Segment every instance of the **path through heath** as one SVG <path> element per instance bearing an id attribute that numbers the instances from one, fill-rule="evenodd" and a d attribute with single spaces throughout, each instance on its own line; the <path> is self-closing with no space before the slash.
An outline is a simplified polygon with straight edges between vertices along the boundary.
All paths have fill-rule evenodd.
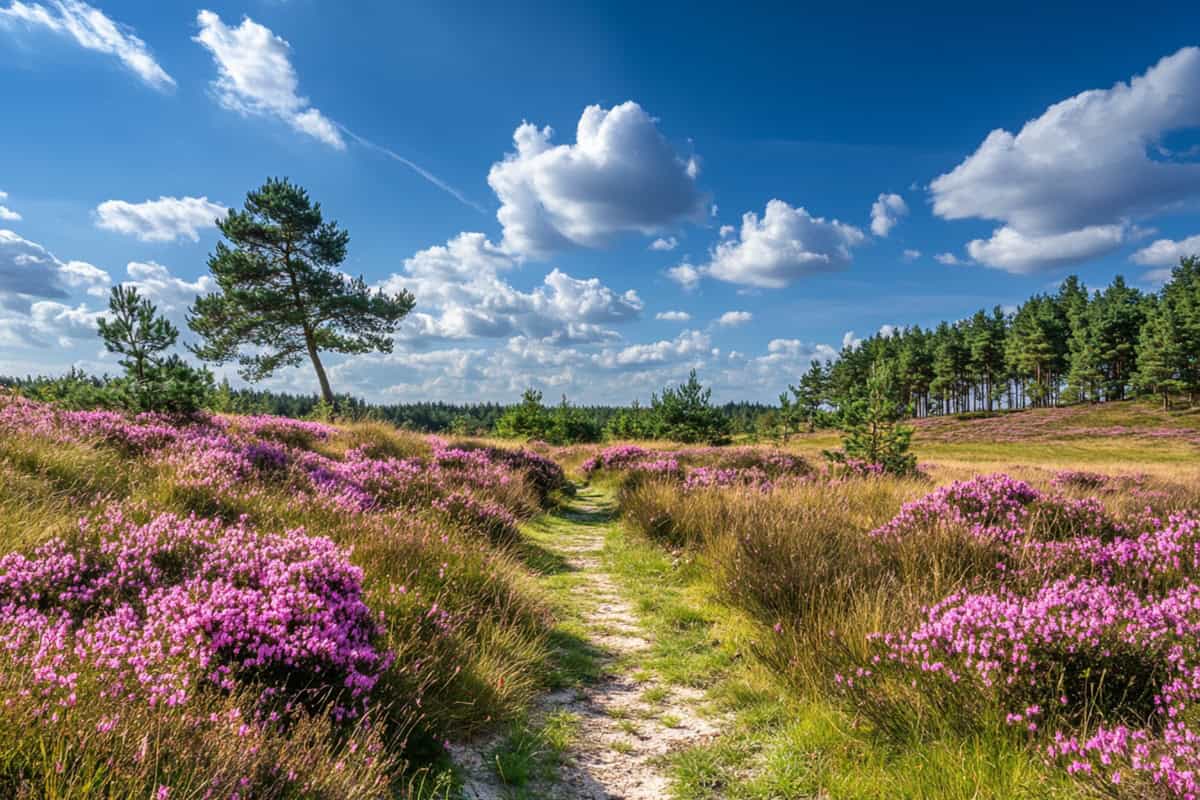
<path id="1" fill-rule="evenodd" d="M 697 744 L 718 734 L 716 723 L 698 713 L 704 692 L 679 686 L 668 686 L 648 674 L 638 674 L 637 664 L 653 645 L 652 635 L 639 622 L 637 614 L 604 566 L 603 553 L 606 536 L 616 522 L 611 498 L 595 490 L 584 490 L 561 515 L 566 524 L 560 527 L 562 534 L 541 543 L 565 559 L 570 568 L 583 578 L 579 590 L 592 599 L 583 612 L 590 643 L 603 655 L 601 676 L 594 683 L 545 695 L 537 704 L 535 718 L 566 711 L 578 718 L 578 731 L 554 782 L 524 787 L 518 795 L 503 784 L 492 765 L 488 752 L 495 743 L 482 742 L 454 748 L 453 756 L 467 775 L 464 796 L 470 800 L 494 800 L 511 797 L 578 798 L 585 800 L 658 800 L 670 796 L 665 757 L 674 749 Z"/>

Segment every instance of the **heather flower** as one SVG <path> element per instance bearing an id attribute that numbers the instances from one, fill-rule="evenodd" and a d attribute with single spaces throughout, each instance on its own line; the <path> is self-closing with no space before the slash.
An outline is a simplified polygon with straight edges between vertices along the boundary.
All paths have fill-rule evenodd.
<path id="1" fill-rule="evenodd" d="M 112 505 L 97 522 L 85 523 L 76 541 L 52 540 L 27 557 L 16 552 L 0 558 L 0 651 L 22 664 L 61 701 L 73 688 L 78 670 L 87 666 L 107 675 L 106 696 L 173 705 L 183 704 L 199 682 L 230 690 L 245 680 L 281 689 L 291 686 L 314 698 L 332 692 L 347 710 L 361 707 L 391 657 L 376 650 L 373 641 L 382 631 L 362 597 L 362 574 L 332 542 L 297 531 L 260 535 L 243 522 L 226 528 L 211 520 L 164 514 L 138 524 Z"/>

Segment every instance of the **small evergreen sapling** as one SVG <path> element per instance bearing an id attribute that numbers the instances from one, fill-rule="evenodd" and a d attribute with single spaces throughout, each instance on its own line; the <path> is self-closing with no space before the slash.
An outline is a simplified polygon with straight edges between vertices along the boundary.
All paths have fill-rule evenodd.
<path id="1" fill-rule="evenodd" d="M 826 452 L 826 456 L 835 461 L 844 463 L 851 459 L 859 460 L 882 468 L 886 473 L 900 475 L 912 474 L 916 469 L 916 456 L 909 451 L 913 429 L 901 423 L 907 415 L 907 410 L 896 398 L 894 368 L 890 362 L 879 360 L 873 366 L 867 378 L 864 393 L 850 401 L 844 412 L 843 450 L 839 452 Z"/>
<path id="2" fill-rule="evenodd" d="M 140 382 L 147 380 L 147 372 L 161 363 L 165 351 L 176 343 L 179 334 L 178 330 L 167 318 L 158 316 L 156 307 L 133 286 L 119 285 L 112 288 L 109 303 L 109 319 L 102 318 L 98 320 L 99 333 L 109 351 L 125 356 L 119 362 L 126 370 L 130 377 Z"/>
<path id="3" fill-rule="evenodd" d="M 114 381 L 110 388 L 120 404 L 137 410 L 182 413 L 191 413 L 203 407 L 214 389 L 212 375 L 206 370 L 193 368 L 176 355 L 166 355 L 166 351 L 177 342 L 179 331 L 166 317 L 159 316 L 156 308 L 150 300 L 141 296 L 135 287 L 120 285 L 113 288 L 110 295 L 109 318 L 98 320 L 99 332 L 108 350 L 124 356 L 119 363 L 127 370 L 124 381 Z"/>

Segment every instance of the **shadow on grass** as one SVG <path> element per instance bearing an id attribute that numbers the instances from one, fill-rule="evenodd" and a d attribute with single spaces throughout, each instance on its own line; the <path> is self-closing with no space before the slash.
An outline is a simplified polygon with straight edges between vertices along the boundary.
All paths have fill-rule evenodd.
<path id="1" fill-rule="evenodd" d="M 582 636 L 559 627 L 548 632 L 548 641 L 555 654 L 552 671 L 549 682 L 551 688 L 557 689 L 595 683 L 603 674 L 602 662 L 606 654 Z"/>
<path id="2" fill-rule="evenodd" d="M 525 566 L 538 575 L 543 576 L 557 575 L 577 571 L 568 561 L 565 557 L 546 548 L 528 539 L 524 539 L 516 548 L 516 555 Z"/>

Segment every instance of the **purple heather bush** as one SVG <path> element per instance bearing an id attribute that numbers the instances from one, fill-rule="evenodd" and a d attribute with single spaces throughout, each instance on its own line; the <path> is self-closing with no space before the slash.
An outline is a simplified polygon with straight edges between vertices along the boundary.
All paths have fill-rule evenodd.
<path id="1" fill-rule="evenodd" d="M 783 479 L 751 464 L 699 465 L 679 453 L 620 447 L 601 452 L 588 468 L 633 474 L 633 466 L 671 457 L 683 463 L 684 477 L 635 481 L 622 492 L 623 510 L 632 526 L 673 546 L 691 548 L 709 564 L 723 597 L 772 629 L 754 647 L 767 664 L 805 691 L 832 691 L 854 716 L 902 745 L 917 737 L 993 732 L 1028 747 L 1033 759 L 1084 782 L 1104 796 L 1200 798 L 1200 516 L 1193 489 L 1141 475 L 1111 475 L 1082 471 L 1057 472 L 1043 485 L 1002 474 L 982 475 L 929 490 L 924 480 L 873 476 L 868 464 L 856 476 L 820 472 Z"/>
<path id="2" fill-rule="evenodd" d="M 1032 737 L 1050 737 L 1044 752 L 1071 773 L 1085 778 L 1105 793 L 1193 798 L 1200 792 L 1200 705 L 1200 587 L 1194 581 L 1200 557 L 1200 518 L 1194 513 L 1171 513 L 1165 520 L 1151 507 L 1119 519 L 1097 499 L 1048 494 L 1001 474 L 948 485 L 904 506 L 894 519 L 871 532 L 879 542 L 897 544 L 948 526 L 996 546 L 997 562 L 991 574 L 976 575 L 976 588 L 964 588 L 927 607 L 916 624 L 902 631 L 873 634 L 871 660 L 839 673 L 837 679 L 858 707 L 877 720 L 899 713 L 882 685 L 908 685 L 931 709 L 978 708 L 981 701 L 1002 713 L 1006 723 Z M 1111 485 L 1143 485 L 1144 477 L 1131 481 L 1089 473 L 1059 473 L 1051 483 L 1057 489 L 1105 491 Z"/>
<path id="3" fill-rule="evenodd" d="M 546 671 L 548 618 L 507 547 L 520 538 L 519 524 L 566 484 L 561 468 L 536 453 L 408 440 L 376 426 L 342 427 L 270 417 L 162 416 L 66 411 L 8 396 L 0 400 L 0 511 L 27 509 L 47 522 L 0 554 L 0 753 L 0 795 L 41 796 L 53 785 L 102 787 L 105 796 L 320 797 L 401 797 L 410 741 L 436 742 L 521 713 Z M 137 746 L 143 730 L 161 731 L 170 740 Z M 21 726 L 32 726 L 32 736 L 8 737 Z"/>

